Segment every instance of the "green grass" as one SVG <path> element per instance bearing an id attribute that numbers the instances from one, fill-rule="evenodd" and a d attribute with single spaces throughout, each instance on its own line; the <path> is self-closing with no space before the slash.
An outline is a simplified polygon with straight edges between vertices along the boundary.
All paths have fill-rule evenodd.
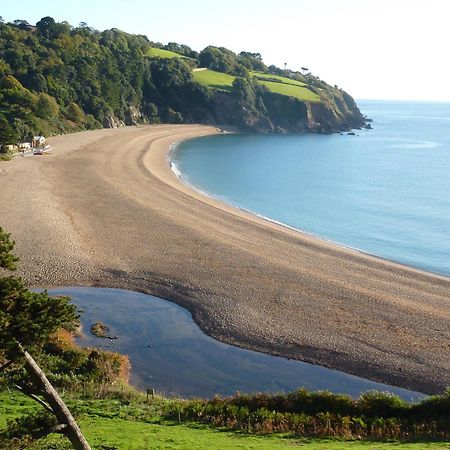
<path id="1" fill-rule="evenodd" d="M 218 90 L 227 91 L 232 91 L 233 89 L 232 85 L 235 79 L 235 76 L 224 73 L 218 72 L 211 70 L 208 69 L 204 70 L 199 70 L 193 71 L 193 77 L 195 81 L 201 84 Z"/>
<path id="2" fill-rule="evenodd" d="M 291 96 L 303 101 L 320 102 L 320 97 L 309 89 L 305 83 L 300 81 L 281 76 L 259 72 L 250 72 L 250 75 L 257 79 L 260 83 L 264 85 L 272 92 L 283 95 Z"/>
<path id="3" fill-rule="evenodd" d="M 168 449 L 204 450 L 237 449 L 281 449 L 300 448 L 308 450 L 336 450 L 340 449 L 363 450 L 397 450 L 450 449 L 449 442 L 431 443 L 424 442 L 416 443 L 383 443 L 367 441 L 349 441 L 343 440 L 298 438 L 287 434 L 259 435 L 251 435 L 190 422 L 177 423 L 164 420 L 158 415 L 158 411 L 167 400 L 157 399 L 154 405 L 148 406 L 137 398 L 136 403 L 122 403 L 117 400 L 69 400 L 69 407 L 73 410 L 78 410 L 81 415 L 79 423 L 82 430 L 94 450 L 99 450 L 109 447 L 125 450 Z M 0 394 L 0 432 L 5 428 L 7 420 L 40 408 L 36 403 L 21 394 L 14 392 L 10 394 L 3 390 Z M 52 435 L 28 449 L 53 449 L 57 450 L 70 449 L 69 441 L 58 435 Z"/>
<path id="4" fill-rule="evenodd" d="M 184 58 L 186 57 L 182 55 L 177 53 L 162 49 L 158 48 L 150 48 L 147 52 L 147 56 L 154 58 L 164 58 L 168 59 L 175 58 Z"/>
<path id="5" fill-rule="evenodd" d="M 271 92 L 287 96 L 291 96 L 303 101 L 320 102 L 320 97 L 316 94 L 307 88 L 305 84 L 299 81 L 289 79 L 284 77 L 256 72 L 251 72 L 251 75 L 258 79 L 258 82 L 267 87 Z M 227 91 L 232 91 L 232 85 L 235 78 L 233 75 L 218 72 L 207 69 L 208 70 L 197 70 L 193 72 L 193 77 L 196 82 L 218 90 Z M 270 81 L 267 79 L 276 79 L 279 81 Z M 268 80 L 263 80 L 264 77 Z"/>
<path id="6" fill-rule="evenodd" d="M 272 80 L 276 80 L 281 83 L 290 84 L 298 86 L 305 86 L 307 85 L 303 82 L 285 77 L 277 75 L 260 72 L 251 71 L 250 74 L 253 77 L 258 79 L 262 79 L 268 81 Z"/>
<path id="7" fill-rule="evenodd" d="M 259 80 L 259 82 L 268 88 L 272 92 L 278 94 L 294 97 L 302 101 L 319 102 L 321 101 L 320 97 L 315 93 L 306 87 L 296 85 L 277 82 Z"/>
<path id="8" fill-rule="evenodd" d="M 341 449 L 364 450 L 395 450 L 449 449 L 448 443 L 415 443 L 409 444 L 348 441 L 325 439 L 310 439 L 294 438 L 284 435 L 260 436 L 249 435 L 206 427 L 201 425 L 193 424 L 164 423 L 158 424 L 132 422 L 121 419 L 86 418 L 79 423 L 86 437 L 93 449 L 100 449 L 104 446 L 115 447 L 121 450 L 167 449 L 194 450 L 251 449 L 270 450 L 300 448 L 308 450 L 336 450 Z M 63 440 L 59 437 L 53 436 L 40 445 L 51 449 L 51 444 Z"/>

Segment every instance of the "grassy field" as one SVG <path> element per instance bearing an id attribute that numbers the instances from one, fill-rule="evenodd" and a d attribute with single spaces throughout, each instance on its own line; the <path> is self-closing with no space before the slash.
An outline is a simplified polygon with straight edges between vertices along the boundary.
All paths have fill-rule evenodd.
<path id="1" fill-rule="evenodd" d="M 298 86 L 305 86 L 307 85 L 303 82 L 296 80 L 277 75 L 264 73 L 262 72 L 255 72 L 253 71 L 249 74 L 255 78 L 268 81 L 272 80 L 276 80 L 281 83 L 290 84 Z"/>
<path id="2" fill-rule="evenodd" d="M 323 439 L 309 439 L 294 437 L 288 434 L 252 435 L 190 422 L 171 422 L 163 419 L 156 413 L 159 407 L 158 403 L 165 400 L 156 400 L 156 405 L 147 405 L 141 402 L 136 404 L 111 400 L 69 400 L 70 409 L 78 411 L 80 427 L 94 450 L 103 450 L 108 447 L 123 450 L 170 449 L 206 449 L 216 450 L 225 449 L 279 449 L 300 448 L 308 450 L 336 450 L 340 449 L 363 450 L 395 450 L 450 449 L 450 442 L 430 443 L 424 442 L 407 444 L 395 442 L 385 443 L 366 441 L 354 441 Z M 17 417 L 29 411 L 41 408 L 31 400 L 21 394 L 4 391 L 0 393 L 0 432 L 5 428 L 7 420 Z M 29 450 L 36 449 L 42 450 L 51 448 L 57 450 L 70 449 L 67 439 L 57 435 L 52 435 L 35 446 L 28 446 Z"/>
<path id="3" fill-rule="evenodd" d="M 278 94 L 291 96 L 299 99 L 314 102 L 320 102 L 320 97 L 309 89 L 308 89 L 306 84 L 300 81 L 276 75 L 262 73 L 260 72 L 251 72 L 250 74 L 262 84 L 266 86 L 270 91 Z"/>
<path id="4" fill-rule="evenodd" d="M 252 72 L 251 75 L 259 80 L 257 81 L 267 87 L 271 92 L 287 96 L 291 96 L 303 101 L 320 102 L 320 97 L 316 94 L 307 88 L 305 84 L 299 81 L 289 79 L 284 77 L 256 72 Z M 198 70 L 193 72 L 194 80 L 202 84 L 215 89 L 225 91 L 231 91 L 233 82 L 235 77 L 231 75 L 214 71 L 208 69 L 206 70 Z M 275 79 L 278 81 L 268 81 L 271 79 Z"/>
<path id="5" fill-rule="evenodd" d="M 291 96 L 303 101 L 317 102 L 321 101 L 319 96 L 306 87 L 290 84 L 279 82 L 265 81 L 259 80 L 259 82 L 268 88 L 271 92 L 287 96 Z"/>
<path id="6" fill-rule="evenodd" d="M 449 449 L 449 443 L 418 443 L 406 444 L 350 441 L 342 441 L 326 439 L 302 439 L 284 435 L 258 436 L 242 434 L 225 430 L 212 429 L 205 426 L 193 424 L 185 425 L 174 423 L 155 424 L 132 422 L 121 419 L 86 418 L 80 423 L 86 437 L 93 449 L 116 448 L 122 450 L 171 449 L 190 450 L 257 449 L 273 450 L 299 448 L 309 450 L 339 450 L 343 449 L 358 450 L 395 450 Z M 49 449 L 63 439 L 58 437 L 53 437 L 47 440 L 45 444 Z"/>
<path id="7" fill-rule="evenodd" d="M 206 69 L 207 70 L 198 70 L 193 72 L 193 77 L 195 81 L 199 83 L 218 90 L 227 91 L 232 91 L 232 87 L 235 76 L 227 74 Z"/>
<path id="8" fill-rule="evenodd" d="M 169 58 L 167 59 L 174 58 L 185 58 L 184 56 L 177 53 L 162 49 L 156 48 L 150 48 L 147 52 L 147 56 L 155 58 L 157 57 L 160 58 Z"/>

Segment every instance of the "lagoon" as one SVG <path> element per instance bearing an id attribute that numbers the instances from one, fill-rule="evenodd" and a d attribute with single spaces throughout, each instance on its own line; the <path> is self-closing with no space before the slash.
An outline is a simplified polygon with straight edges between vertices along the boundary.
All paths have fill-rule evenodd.
<path id="1" fill-rule="evenodd" d="M 423 398 L 423 394 L 374 382 L 338 371 L 302 362 L 243 349 L 222 343 L 204 334 L 194 322 L 189 312 L 173 303 L 145 294 L 120 289 L 68 287 L 48 290 L 51 295 L 69 295 L 80 311 L 83 334 L 77 341 L 81 346 L 95 347 L 127 354 L 132 364 L 131 383 L 140 389 L 153 388 L 159 393 L 171 396 L 194 397 L 210 397 L 216 394 L 229 396 L 237 391 L 248 393 L 289 391 L 303 387 L 310 390 L 328 390 L 357 396 L 364 391 L 375 389 L 394 393 L 408 400 Z M 116 340 L 99 339 L 90 333 L 90 326 L 100 321 L 110 327 L 110 334 L 118 336 Z"/>

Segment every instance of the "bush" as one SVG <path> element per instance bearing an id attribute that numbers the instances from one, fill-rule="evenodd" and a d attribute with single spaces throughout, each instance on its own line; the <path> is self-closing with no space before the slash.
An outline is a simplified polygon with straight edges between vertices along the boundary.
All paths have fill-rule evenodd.
<path id="1" fill-rule="evenodd" d="M 44 410 L 39 410 L 9 421 L 8 420 L 7 429 L 0 436 L 0 442 L 5 443 L 9 441 L 16 440 L 16 444 L 20 444 L 21 441 L 28 443 L 32 440 L 46 435 L 51 429 L 55 427 L 58 423 L 54 415 Z"/>
<path id="2" fill-rule="evenodd" d="M 44 119 L 49 119 L 56 118 L 59 113 L 59 106 L 55 98 L 45 93 L 40 93 L 39 96 L 36 107 L 36 114 L 40 117 Z"/>
<path id="3" fill-rule="evenodd" d="M 374 391 L 370 391 L 361 395 L 357 403 L 360 414 L 372 417 L 381 417 L 386 418 L 393 417 L 397 417 L 404 414 L 409 408 L 408 404 L 397 396 L 386 393 Z"/>
<path id="4" fill-rule="evenodd" d="M 448 404 L 450 397 L 449 393 L 422 402 L 416 405 L 409 404 L 395 396 L 379 392 L 368 392 L 355 401 L 349 397 L 325 392 L 316 392 L 310 393 L 303 389 L 291 393 L 272 395 L 263 393 L 254 395 L 236 395 L 229 398 L 222 398 L 217 396 L 210 400 L 195 400 L 171 402 L 166 411 L 167 418 L 178 420 L 194 420 L 244 431 L 250 433 L 290 433 L 301 436 L 314 437 L 371 438 L 381 440 L 395 439 L 408 440 L 423 439 L 444 440 L 450 438 L 450 411 Z M 423 417 L 417 417 L 420 410 Z"/>

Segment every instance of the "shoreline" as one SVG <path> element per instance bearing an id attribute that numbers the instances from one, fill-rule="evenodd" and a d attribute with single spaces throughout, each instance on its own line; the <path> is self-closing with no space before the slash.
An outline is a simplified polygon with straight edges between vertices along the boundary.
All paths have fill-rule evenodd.
<path id="1" fill-rule="evenodd" d="M 0 184 L 5 200 L 0 207 L 3 227 L 13 234 L 21 261 L 20 275 L 32 286 L 99 286 L 129 289 L 171 300 L 190 311 L 196 323 L 209 335 L 226 343 L 324 366 L 385 383 L 427 393 L 438 393 L 450 384 L 448 321 L 450 314 L 450 279 L 342 247 L 268 221 L 208 197 L 188 187 L 175 177 L 166 159 L 173 142 L 218 132 L 214 126 L 160 125 L 78 133 L 51 139 L 55 153 L 50 157 L 5 162 L 8 172 L 0 175 Z M 31 178 L 34 184 L 31 190 L 22 188 Z"/>
<path id="2" fill-rule="evenodd" d="M 218 202 L 220 204 L 226 205 L 234 209 L 258 218 L 291 231 L 298 233 L 302 236 L 311 238 L 327 244 L 365 256 L 372 257 L 378 260 L 415 271 L 427 275 L 435 276 L 446 280 L 450 280 L 450 275 L 443 273 L 431 271 L 420 267 L 407 264 L 366 251 L 359 248 L 344 244 L 290 225 L 272 218 L 257 213 L 251 210 L 232 203 L 205 191 L 191 183 L 184 178 L 182 173 L 172 160 L 171 156 L 176 150 L 176 146 L 184 141 L 176 141 L 170 147 L 166 158 L 172 172 L 179 181 L 188 188 L 211 200 Z"/>

